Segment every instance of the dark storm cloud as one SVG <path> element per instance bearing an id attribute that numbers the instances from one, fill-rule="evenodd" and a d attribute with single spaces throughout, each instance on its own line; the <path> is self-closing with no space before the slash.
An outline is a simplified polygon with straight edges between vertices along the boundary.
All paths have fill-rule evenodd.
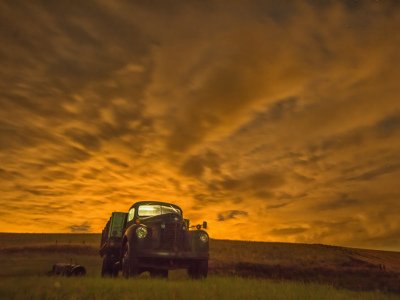
<path id="1" fill-rule="evenodd" d="M 295 112 L 296 107 L 298 104 L 299 99 L 295 97 L 289 97 L 284 99 L 278 100 L 276 102 L 269 105 L 267 107 L 264 111 L 255 114 L 251 120 L 239 128 L 237 133 L 245 134 L 247 131 L 259 126 L 262 126 L 270 122 L 275 122 L 284 118 L 289 117 Z"/>
<path id="2" fill-rule="evenodd" d="M 361 241 L 363 245 L 371 245 L 369 244 L 377 245 L 377 247 L 388 248 L 392 250 L 397 250 L 400 245 L 400 231 L 397 227 L 392 229 L 388 229 L 388 231 L 378 236 L 372 236 L 366 237 Z"/>
<path id="3" fill-rule="evenodd" d="M 57 140 L 51 133 L 47 132 L 41 128 L 33 127 L 28 125 L 20 124 L 12 124 L 4 121 L 0 123 L 0 149 L 4 151 L 14 150 L 20 148 L 33 147 L 41 143 L 46 142 L 54 142 Z"/>
<path id="4" fill-rule="evenodd" d="M 324 139 L 317 144 L 309 146 L 311 153 L 317 151 L 329 151 L 340 150 L 349 147 L 357 147 L 370 142 L 371 139 L 376 139 L 378 144 L 380 139 L 386 139 L 395 136 L 400 130 L 400 113 L 392 113 L 392 114 L 385 116 L 373 124 L 371 125 L 354 128 L 338 135 L 334 135 Z"/>
<path id="5" fill-rule="evenodd" d="M 74 146 L 67 146 L 64 148 L 60 148 L 52 154 L 48 156 L 44 154 L 42 157 L 42 162 L 49 165 L 56 165 L 60 163 L 70 163 L 86 161 L 86 160 L 90 159 L 91 155 L 90 153 L 84 150 Z"/>
<path id="6" fill-rule="evenodd" d="M 377 177 L 396 172 L 396 171 L 400 170 L 400 163 L 397 163 L 393 164 L 389 164 L 378 167 L 359 175 L 354 177 L 348 178 L 350 180 L 368 181 L 372 180 Z"/>
<path id="7" fill-rule="evenodd" d="M 282 200 L 293 200 L 300 199 L 304 198 L 308 196 L 308 194 L 304 192 L 302 193 L 290 193 L 282 192 L 276 195 L 276 197 L 277 199 Z"/>
<path id="8" fill-rule="evenodd" d="M 33 216 L 38 216 L 42 215 L 47 216 L 51 215 L 58 214 L 58 217 L 63 214 L 71 212 L 69 204 L 61 203 L 57 201 L 50 200 L 45 203 L 26 203 L 23 211 L 19 211 L 18 213 L 25 215 L 29 218 Z M 10 201 L 10 204 L 7 204 L 6 207 L 11 210 L 18 210 L 20 199 L 14 199 L 14 201 Z"/>
<path id="9" fill-rule="evenodd" d="M 193 200 L 194 198 L 197 202 L 196 206 L 197 208 L 206 206 L 213 203 L 217 203 L 222 199 L 227 197 L 227 195 L 223 194 L 213 193 L 209 193 L 203 194 L 199 193 L 195 193 L 193 196 Z"/>
<path id="10" fill-rule="evenodd" d="M 330 236 L 335 236 L 338 240 L 343 239 L 347 239 L 351 238 L 354 239 L 354 244 L 365 238 L 368 234 L 368 230 L 367 225 L 352 217 L 344 218 L 333 220 L 319 220 L 313 221 L 311 225 L 314 228 L 318 228 L 318 230 L 314 230 L 314 233 L 310 235 L 305 237 L 304 241 L 307 242 L 311 239 L 316 239 L 322 242 L 328 240 Z M 343 232 L 355 232 L 356 234 L 350 237 L 345 235 L 343 236 Z"/>
<path id="11" fill-rule="evenodd" d="M 76 233 L 83 232 L 81 233 L 88 232 L 91 230 L 91 225 L 87 222 L 83 222 L 82 224 L 74 225 L 72 225 L 67 227 L 71 232 Z"/>
<path id="12" fill-rule="evenodd" d="M 192 78 L 191 89 L 181 92 L 176 101 L 183 103 L 180 116 L 171 119 L 173 126 L 167 144 L 170 150 L 185 151 L 210 138 L 210 133 L 228 127 L 233 128 L 244 119 L 239 116 L 250 107 L 255 107 L 275 102 L 279 94 L 289 94 L 289 99 L 301 91 L 301 84 L 311 89 L 320 82 L 325 82 L 324 74 L 342 73 L 341 67 L 352 64 L 363 58 L 342 49 L 346 45 L 359 52 L 361 45 L 369 42 L 357 31 L 366 31 L 360 26 L 362 22 L 355 23 L 353 13 L 361 20 L 374 23 L 365 13 L 356 11 L 346 12 L 340 4 L 331 4 L 316 13 L 315 8 L 296 3 L 285 5 L 285 10 L 293 20 L 278 25 L 270 20 L 267 13 L 275 6 L 270 4 L 263 22 L 252 22 L 246 18 L 254 17 L 254 11 L 248 11 L 251 4 L 242 10 L 242 21 L 237 21 L 234 10 L 231 16 L 220 20 L 228 28 L 236 28 L 237 24 L 231 21 L 242 22 L 243 27 L 234 31 L 229 31 L 223 36 L 216 36 L 219 32 L 210 32 L 209 38 L 226 51 L 222 57 L 217 51 L 212 54 L 206 53 L 191 53 L 187 55 L 196 55 L 198 61 L 207 56 L 209 63 L 202 68 L 195 69 L 200 75 L 190 73 L 184 74 Z M 325 23 L 320 30 L 306 22 L 297 18 L 298 14 L 308 12 L 310 18 Z M 341 31 L 340 39 L 333 43 L 330 32 Z M 356 44 L 348 45 L 351 40 L 356 40 Z M 295 13 L 291 15 L 289 6 Z M 306 35 L 300 30 L 306 30 L 308 34 Z M 348 21 L 351 27 L 345 26 Z M 336 17 L 343 22 L 338 23 Z M 203 73 L 209 75 L 204 78 Z M 236 40 L 242 41 L 239 45 Z M 371 14 L 377 13 L 371 10 Z M 179 96 L 183 97 L 181 102 Z M 195 51 L 189 48 L 188 51 Z"/>
<path id="13" fill-rule="evenodd" d="M 363 144 L 366 138 L 365 134 L 366 130 L 365 131 L 363 127 L 361 130 L 355 129 L 357 130 L 352 130 L 349 132 L 347 132 L 338 136 L 332 136 L 327 139 L 326 139 L 319 145 L 319 149 L 322 151 L 333 151 L 342 149 L 348 147 L 355 147 L 360 145 Z"/>
<path id="14" fill-rule="evenodd" d="M 248 216 L 248 212 L 239 210 L 227 210 L 229 211 L 225 211 L 218 213 L 217 218 L 218 221 L 226 221 L 231 219 L 235 219 L 238 217 L 244 217 Z"/>
<path id="15" fill-rule="evenodd" d="M 240 112 L 256 102 L 261 97 L 262 93 L 261 86 L 265 86 L 265 82 L 262 79 L 264 70 L 260 69 L 261 64 L 257 63 L 257 59 L 263 60 L 264 54 L 255 47 L 251 47 L 256 43 L 256 38 L 254 34 L 249 33 L 244 43 L 240 46 L 232 47 L 232 52 L 225 59 L 225 64 L 217 67 L 203 85 L 195 92 L 191 92 L 187 97 L 191 98 L 191 101 L 186 102 L 183 110 L 182 117 L 170 121 L 173 123 L 172 131 L 167 141 L 167 147 L 173 151 L 185 151 L 206 139 L 209 133 L 217 128 L 223 126 L 237 116 Z M 248 55 L 243 56 L 242 54 L 248 52 Z M 231 37 L 233 41 L 236 37 Z"/>
<path id="16" fill-rule="evenodd" d="M 52 226 L 56 226 L 58 222 L 58 220 L 52 220 L 54 221 L 47 219 L 49 218 L 43 217 L 39 217 L 37 218 L 32 218 L 32 220 L 36 223 L 38 223 L 42 225 L 43 226 L 49 227 Z"/>
<path id="17" fill-rule="evenodd" d="M 362 205 L 362 201 L 355 199 L 351 197 L 347 194 L 343 194 L 341 195 L 335 199 L 328 202 L 322 203 L 317 205 L 317 209 L 320 210 L 330 210 L 343 209 L 345 210 L 351 208 L 349 207 L 358 206 L 360 207 Z"/>
<path id="18" fill-rule="evenodd" d="M 70 128 L 72 129 L 68 129 L 65 133 L 65 135 L 72 139 L 73 141 L 88 149 L 89 150 L 99 150 L 101 145 L 101 143 L 99 139 L 96 135 L 92 134 L 89 133 L 83 130 L 76 128 Z"/>
<path id="19" fill-rule="evenodd" d="M 87 172 L 82 175 L 82 177 L 86 178 L 87 179 L 96 179 L 99 174 L 101 174 L 101 170 L 96 168 L 90 168 Z"/>
<path id="20" fill-rule="evenodd" d="M 257 173 L 234 177 L 230 176 L 221 176 L 217 174 L 217 179 L 213 180 L 203 181 L 204 185 L 204 193 L 199 193 L 199 189 L 195 188 L 190 193 L 192 197 L 196 202 L 196 207 L 207 207 L 207 205 L 214 203 L 223 203 L 224 201 L 228 201 L 233 204 L 246 203 L 246 201 L 244 200 L 258 198 L 256 199 L 268 200 L 275 197 L 274 190 L 284 185 L 285 180 L 280 172 L 272 171 L 261 171 Z"/>
<path id="21" fill-rule="evenodd" d="M 286 206 L 290 204 L 288 203 L 283 203 L 279 204 L 272 204 L 267 206 L 267 209 L 278 209 Z"/>
<path id="22" fill-rule="evenodd" d="M 56 197 L 64 195 L 64 192 L 55 190 L 50 186 L 40 185 L 36 185 L 38 186 L 17 186 L 16 188 L 19 190 L 24 191 L 36 196 L 52 197 Z"/>
<path id="23" fill-rule="evenodd" d="M 198 155 L 192 156 L 186 159 L 182 165 L 181 168 L 182 173 L 186 175 L 196 177 L 198 178 L 202 176 L 204 172 L 207 168 L 215 174 L 219 174 L 220 172 L 219 167 L 220 169 L 220 161 L 221 159 L 218 154 L 211 151 L 208 151 L 202 155 Z"/>
<path id="24" fill-rule="evenodd" d="M 193 156 L 189 158 L 188 158 L 181 167 L 182 173 L 191 176 L 197 177 L 201 177 L 203 173 L 205 168 L 204 163 L 201 157 L 197 156 Z"/>
<path id="25" fill-rule="evenodd" d="M 106 199 L 102 200 L 98 200 L 92 201 L 93 205 L 103 205 L 107 203 L 109 201 Z"/>
<path id="26" fill-rule="evenodd" d="M 389 137 L 395 134 L 399 134 L 400 128 L 400 113 L 398 112 L 388 116 L 381 120 L 375 125 L 375 129 L 379 137 Z"/>
<path id="27" fill-rule="evenodd" d="M 116 124 L 112 124 L 105 122 L 99 123 L 98 127 L 99 135 L 103 140 L 107 141 L 120 138 L 129 138 L 129 142 L 126 143 L 131 149 L 138 153 L 142 152 L 144 143 L 146 143 L 148 136 L 153 135 L 152 121 L 148 119 L 135 118 L 134 113 L 125 119 L 120 116 L 116 115 L 115 116 L 119 122 Z M 134 128 L 130 126 L 129 122 L 135 122 L 136 124 Z"/>
<path id="28" fill-rule="evenodd" d="M 22 178 L 25 176 L 21 173 L 16 171 L 8 170 L 1 168 L 0 169 L 0 178 L 3 180 L 10 180 L 18 178 Z"/>
<path id="29" fill-rule="evenodd" d="M 75 178 L 74 173 L 70 171 L 68 172 L 57 170 L 53 170 L 55 171 L 47 171 L 43 177 L 44 180 L 48 182 L 62 180 L 72 180 Z"/>
<path id="30" fill-rule="evenodd" d="M 277 172 L 271 172 L 261 171 L 241 178 L 229 177 L 217 182 L 220 189 L 228 191 L 238 191 L 238 190 L 247 192 L 265 190 L 271 190 L 280 186 L 284 184 L 285 181 L 283 175 Z"/>
<path id="31" fill-rule="evenodd" d="M 307 228 L 297 227 L 289 227 L 287 228 L 274 229 L 269 232 L 269 233 L 276 236 L 281 236 L 294 235 L 306 232 L 307 230 Z"/>
<path id="32" fill-rule="evenodd" d="M 8 111 L 19 112 L 24 119 L 27 130 L 22 126 L 1 135 L 9 141 L 3 144 L 10 148 L 19 145 L 35 145 L 42 140 L 39 134 L 45 134 L 49 130 L 36 130 L 37 115 L 47 117 L 48 126 L 58 125 L 77 120 L 98 128 L 99 132 L 90 133 L 82 129 L 73 127 L 66 130 L 66 134 L 71 140 L 92 151 L 98 151 L 101 145 L 101 139 L 108 139 L 136 133 L 130 129 L 128 122 L 139 118 L 143 128 L 151 122 L 140 115 L 143 108 L 139 106 L 143 92 L 143 85 L 149 78 L 147 66 L 142 64 L 149 64 L 148 56 L 151 39 L 143 34 L 131 21 L 115 17 L 109 10 L 98 3 L 87 3 L 77 6 L 60 3 L 2 3 L 4 27 L 8 29 L 0 37 L 3 43 L 13 46 L 3 48 L 2 54 L 9 64 L 5 66 L 1 107 Z M 101 113 L 105 108 L 110 110 L 115 122 L 111 124 L 102 122 Z M 128 105 L 121 107 L 109 103 L 114 97 L 128 97 Z M 126 67 L 137 63 L 137 69 Z M 141 144 L 137 136 L 135 145 Z M 12 22 L 17 18 L 20 22 Z M 131 79 L 125 80 L 128 75 Z"/>
<path id="33" fill-rule="evenodd" d="M 112 71 L 122 67 L 127 57 L 118 54 L 127 54 L 131 57 L 142 54 L 147 48 L 147 43 L 144 36 L 132 23 L 116 18 L 108 11 L 96 2 L 86 2 L 79 5 L 68 5 L 64 2 L 50 3 L 13 3 L 2 3 L 2 19 L 4 23 L 1 28 L 7 29 L 8 34 L 1 35 L 3 44 L 11 44 L 17 47 L 2 50 L 8 60 L 24 58 L 20 65 L 28 62 L 33 72 L 38 72 L 46 83 L 66 91 L 73 91 L 92 81 L 102 80 L 108 77 Z M 129 53 L 122 49 L 129 48 Z M 26 67 L 23 71 L 30 71 Z M 19 22 L 12 21 L 17 18 Z M 36 81 L 41 85 L 40 79 Z"/>
<path id="34" fill-rule="evenodd" d="M 116 158 L 112 157 L 107 159 L 108 161 L 109 162 L 114 165 L 120 167 L 124 168 L 128 168 L 129 166 L 128 164 Z"/>

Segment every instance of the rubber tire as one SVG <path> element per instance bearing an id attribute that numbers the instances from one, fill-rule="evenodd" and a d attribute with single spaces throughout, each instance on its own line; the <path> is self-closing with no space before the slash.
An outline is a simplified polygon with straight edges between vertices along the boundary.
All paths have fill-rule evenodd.
<path id="1" fill-rule="evenodd" d="M 119 266 L 115 263 L 117 262 L 116 259 L 113 265 L 112 273 L 112 277 L 117 278 L 119 274 Z"/>
<path id="2" fill-rule="evenodd" d="M 74 276 L 81 277 L 86 275 L 86 271 L 84 267 L 78 267 L 74 269 L 73 270 L 71 276 Z"/>
<path id="3" fill-rule="evenodd" d="M 121 261 L 122 265 L 122 273 L 125 278 L 134 277 L 138 276 L 140 273 L 137 260 L 133 252 L 130 248 L 129 243 L 126 243 L 123 248 L 123 253 Z"/>
<path id="4" fill-rule="evenodd" d="M 104 255 L 102 265 L 101 276 L 104 277 L 111 277 L 113 274 L 113 261 L 111 256 L 109 255 Z"/>
<path id="5" fill-rule="evenodd" d="M 194 261 L 193 261 L 187 270 L 189 277 L 193 279 L 200 279 L 207 278 L 208 272 L 208 260 L 196 260 Z"/>
<path id="6" fill-rule="evenodd" d="M 168 275 L 169 271 L 167 270 L 161 269 L 157 269 L 155 270 L 150 270 L 150 276 L 153 278 L 163 278 L 167 279 L 168 277 Z"/>

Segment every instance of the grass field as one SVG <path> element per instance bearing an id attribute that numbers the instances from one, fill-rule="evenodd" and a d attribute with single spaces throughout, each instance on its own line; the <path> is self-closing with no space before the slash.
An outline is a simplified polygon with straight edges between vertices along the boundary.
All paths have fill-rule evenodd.
<path id="1" fill-rule="evenodd" d="M 215 299 L 321 299 L 399 299 L 394 295 L 384 294 L 380 292 L 357 292 L 345 290 L 339 290 L 329 286 L 291 282 L 273 282 L 269 280 L 219 277 L 213 277 L 200 281 L 186 280 L 136 279 L 129 280 L 119 279 L 105 279 L 93 277 L 81 278 L 61 278 L 27 277 L 22 279 L 18 277 L 11 277 L 0 281 L 0 299 L 132 299 L 202 299 L 206 300 Z"/>
<path id="2" fill-rule="evenodd" d="M 153 280 L 145 273 L 138 279 L 127 280 L 121 279 L 104 279 L 100 277 L 101 258 L 98 254 L 99 235 L 93 234 L 0 234 L 0 299 L 111 299 L 115 293 L 121 299 L 244 299 L 250 298 L 259 299 L 400 299 L 400 253 L 349 248 L 321 245 L 247 242 L 212 240 L 210 244 L 210 277 L 203 281 L 193 281 L 188 279 L 184 270 L 172 271 L 168 280 Z M 45 275 L 55 262 L 69 262 L 83 264 L 88 272 L 86 278 L 69 278 L 49 277 Z"/>

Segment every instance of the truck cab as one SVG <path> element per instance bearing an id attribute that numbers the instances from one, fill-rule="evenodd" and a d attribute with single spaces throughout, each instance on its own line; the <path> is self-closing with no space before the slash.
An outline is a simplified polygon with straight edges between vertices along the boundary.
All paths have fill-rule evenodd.
<path id="1" fill-rule="evenodd" d="M 155 201 L 140 201 L 132 205 L 127 213 L 113 212 L 109 220 L 103 230 L 100 248 L 100 254 L 103 259 L 102 276 L 117 276 L 120 270 L 124 277 L 134 277 L 148 270 L 152 277 L 168 277 L 168 271 L 172 269 L 185 268 L 191 278 L 206 278 L 208 271 L 209 247 L 209 236 L 205 230 L 207 226 L 207 222 L 191 227 L 188 219 L 184 219 L 182 209 L 178 206 L 170 203 Z"/>

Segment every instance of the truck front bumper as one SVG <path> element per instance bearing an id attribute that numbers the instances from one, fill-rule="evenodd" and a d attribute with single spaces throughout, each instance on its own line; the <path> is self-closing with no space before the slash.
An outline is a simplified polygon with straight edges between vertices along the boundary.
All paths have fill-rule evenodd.
<path id="1" fill-rule="evenodd" d="M 209 259 L 209 253 L 203 253 L 172 251 L 168 251 L 152 250 L 148 251 L 138 252 L 136 257 L 138 262 L 139 266 L 145 269 L 164 269 L 169 270 L 174 269 L 187 268 L 193 264 L 193 261 L 205 260 Z"/>
<path id="2" fill-rule="evenodd" d="M 137 253 L 137 257 L 140 261 L 141 258 L 153 258 L 157 259 L 174 260 L 202 260 L 210 258 L 208 252 L 198 252 L 180 251 L 176 251 L 154 250 L 147 250 L 145 251 L 140 251 Z"/>

